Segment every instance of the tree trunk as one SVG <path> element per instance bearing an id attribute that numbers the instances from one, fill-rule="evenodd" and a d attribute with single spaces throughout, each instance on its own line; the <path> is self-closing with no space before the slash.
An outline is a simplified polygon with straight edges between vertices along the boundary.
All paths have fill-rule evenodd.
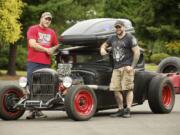
<path id="1" fill-rule="evenodd" d="M 14 45 L 10 45 L 9 48 L 9 56 L 8 61 L 9 59 L 8 64 L 8 68 L 7 75 L 14 76 L 16 75 L 16 54 L 17 46 L 15 43 Z"/>

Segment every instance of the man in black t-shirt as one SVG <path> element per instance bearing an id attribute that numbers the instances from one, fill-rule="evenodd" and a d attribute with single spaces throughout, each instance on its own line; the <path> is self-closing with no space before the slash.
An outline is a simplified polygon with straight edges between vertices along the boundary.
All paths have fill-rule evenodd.
<path id="1" fill-rule="evenodd" d="M 114 91 L 114 93 L 118 106 L 118 111 L 114 114 L 110 115 L 113 117 L 117 117 L 121 116 L 127 118 L 131 117 L 130 112 L 130 107 L 132 106 L 133 100 L 134 79 L 134 69 L 136 65 L 138 62 L 140 54 L 140 50 L 137 44 L 137 40 L 134 36 L 130 34 L 125 32 L 125 27 L 123 22 L 119 20 L 115 23 L 116 33 L 117 34 L 111 37 L 101 46 L 100 51 L 101 55 L 106 55 L 107 53 L 106 49 L 109 47 L 112 47 L 113 67 L 113 71 L 111 79 L 110 88 L 111 91 Z M 127 106 L 125 109 L 123 105 L 123 100 L 122 91 L 126 91 L 127 92 L 126 97 L 126 102 Z"/>

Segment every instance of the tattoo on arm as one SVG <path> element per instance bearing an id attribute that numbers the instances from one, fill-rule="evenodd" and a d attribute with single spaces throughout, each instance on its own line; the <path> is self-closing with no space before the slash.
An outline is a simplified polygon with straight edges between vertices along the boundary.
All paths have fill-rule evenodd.
<path id="1" fill-rule="evenodd" d="M 140 55 L 140 50 L 138 46 L 137 46 L 133 48 L 132 47 L 133 54 L 133 58 L 132 65 L 130 65 L 134 68 L 135 68 L 138 62 Z"/>

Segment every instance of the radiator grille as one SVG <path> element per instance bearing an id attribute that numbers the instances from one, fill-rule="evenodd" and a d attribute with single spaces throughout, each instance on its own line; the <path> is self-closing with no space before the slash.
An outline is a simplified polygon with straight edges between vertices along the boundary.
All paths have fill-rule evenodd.
<path id="1" fill-rule="evenodd" d="M 55 96 L 55 92 L 57 84 L 57 76 L 51 73 L 47 72 L 48 73 L 44 72 L 37 72 L 35 73 L 34 73 L 32 77 L 31 92 L 31 99 L 36 100 L 41 100 L 45 102 L 54 97 Z"/>

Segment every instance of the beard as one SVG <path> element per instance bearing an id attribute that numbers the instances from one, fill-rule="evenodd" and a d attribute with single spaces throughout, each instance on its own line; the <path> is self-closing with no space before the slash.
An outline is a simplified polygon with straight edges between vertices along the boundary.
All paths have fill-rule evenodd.
<path id="1" fill-rule="evenodd" d="M 44 28 L 48 28 L 50 24 L 51 23 L 47 22 L 43 21 L 45 22 L 41 21 L 40 24 L 40 26 Z"/>
<path id="2" fill-rule="evenodd" d="M 120 31 L 116 32 L 117 35 L 122 36 L 123 35 L 123 31 Z"/>
<path id="3" fill-rule="evenodd" d="M 44 23 L 42 24 L 44 28 L 48 28 L 50 26 L 48 25 L 50 24 Z"/>
<path id="4" fill-rule="evenodd" d="M 123 30 L 119 31 L 116 31 L 117 36 L 120 37 L 124 37 L 124 36 L 126 32 Z"/>

